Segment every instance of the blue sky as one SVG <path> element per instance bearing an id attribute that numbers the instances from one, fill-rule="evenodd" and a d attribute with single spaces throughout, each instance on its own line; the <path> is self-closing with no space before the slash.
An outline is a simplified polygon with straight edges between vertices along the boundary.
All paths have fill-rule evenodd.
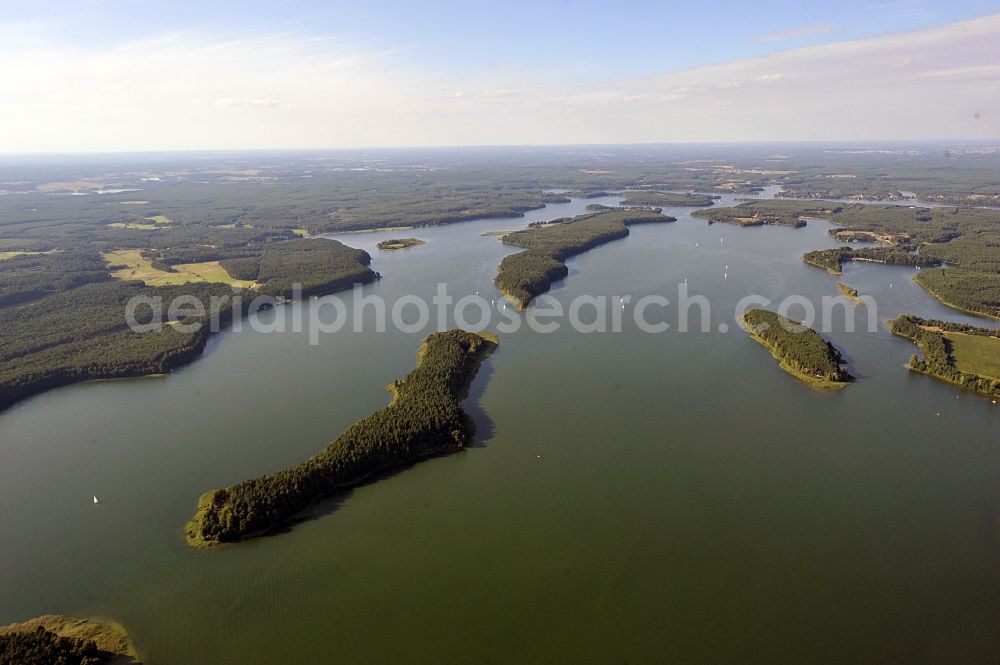
<path id="1" fill-rule="evenodd" d="M 663 71 L 757 56 L 793 47 L 851 40 L 891 32 L 898 32 L 1000 12 L 1000 3 L 977 0 L 926 1 L 922 0 L 853 0 L 830 2 L 775 1 L 764 4 L 749 2 L 666 2 L 625 0 L 441 2 L 379 0 L 289 3 L 255 0 L 237 3 L 212 0 L 196 2 L 60 0 L 6 3 L 3 15 L 6 21 L 40 21 L 61 40 L 83 44 L 102 44 L 167 32 L 199 30 L 222 38 L 254 34 L 291 34 L 305 37 L 332 36 L 373 49 L 393 49 L 414 57 L 428 67 L 455 73 L 506 68 L 556 70 L 575 80 L 602 77 L 640 76 Z"/>
<path id="2" fill-rule="evenodd" d="M 1000 2 L 907 0 L 735 2 L 557 1 L 428 2 L 373 0 L 343 2 L 98 1 L 0 2 L 0 152 L 234 148 L 302 148 L 422 145 L 863 139 L 1000 139 Z"/>

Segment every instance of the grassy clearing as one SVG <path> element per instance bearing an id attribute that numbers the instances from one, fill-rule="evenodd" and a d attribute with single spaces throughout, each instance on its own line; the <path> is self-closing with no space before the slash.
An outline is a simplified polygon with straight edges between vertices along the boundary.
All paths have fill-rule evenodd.
<path id="1" fill-rule="evenodd" d="M 200 263 L 180 264 L 173 266 L 175 272 L 167 272 L 153 267 L 150 261 L 143 257 L 140 250 L 120 250 L 103 254 L 104 258 L 111 266 L 125 266 L 112 272 L 113 277 L 124 280 L 140 280 L 151 286 L 163 286 L 196 282 L 223 283 L 245 288 L 254 288 L 255 282 L 247 280 L 239 280 L 232 277 L 220 266 L 218 261 Z"/>
<path id="2" fill-rule="evenodd" d="M 1000 379 L 1000 338 L 949 332 L 944 334 L 951 344 L 955 364 L 960 371 L 996 379 Z"/>
<path id="3" fill-rule="evenodd" d="M 0 252 L 0 260 L 5 260 L 13 258 L 18 256 L 25 255 L 37 255 L 50 254 L 60 250 L 51 250 L 46 252 L 18 251 L 10 251 Z"/>
<path id="4" fill-rule="evenodd" d="M 153 215 L 155 216 L 145 217 L 146 222 L 135 222 L 123 223 L 121 222 L 108 224 L 108 228 L 114 228 L 134 230 L 155 230 L 169 227 L 172 222 L 169 218 L 163 215 Z"/>
<path id="5" fill-rule="evenodd" d="M 133 230 L 157 230 L 159 227 L 154 223 L 112 223 L 107 226 L 113 228 Z"/>

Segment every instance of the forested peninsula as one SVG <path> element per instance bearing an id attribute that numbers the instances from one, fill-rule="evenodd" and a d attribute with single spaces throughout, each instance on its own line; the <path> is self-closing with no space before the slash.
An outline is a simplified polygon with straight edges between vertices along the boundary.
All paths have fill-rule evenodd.
<path id="1" fill-rule="evenodd" d="M 902 315 L 889 324 L 894 334 L 912 341 L 923 353 L 923 358 L 913 355 L 907 366 L 910 370 L 930 375 L 969 390 L 992 396 L 1000 396 L 1000 332 L 979 327 L 937 320 L 925 320 L 912 315 Z"/>
<path id="2" fill-rule="evenodd" d="M 105 620 L 91 619 L 76 619 L 52 615 L 47 615 L 18 624 L 0 627 L 0 665 L 140 665 L 137 653 L 124 628 L 119 624 Z"/>
<path id="3" fill-rule="evenodd" d="M 850 261 L 861 261 L 897 265 L 927 267 L 940 265 L 940 260 L 901 250 L 887 247 L 872 247 L 854 248 L 845 246 L 840 248 L 813 251 L 803 255 L 803 261 L 813 266 L 822 268 L 833 274 L 842 274 L 842 263 Z"/>
<path id="4" fill-rule="evenodd" d="M 769 310 L 751 309 L 744 314 L 742 321 L 744 329 L 757 341 L 767 348 L 783 369 L 806 383 L 819 388 L 843 388 L 854 378 L 843 368 L 844 362 L 839 351 L 812 329 Z"/>
<path id="5" fill-rule="evenodd" d="M 570 257 L 629 234 L 628 226 L 633 224 L 677 221 L 674 217 L 663 215 L 659 209 L 630 209 L 626 208 L 588 213 L 571 218 L 556 220 L 502 236 L 503 243 L 525 248 L 523 252 L 507 256 L 501 262 L 495 282 L 500 291 L 522 309 L 527 307 L 534 298 L 548 290 L 553 282 L 566 276 L 569 272 L 564 260 Z"/>
<path id="6" fill-rule="evenodd" d="M 291 296 L 294 284 L 302 285 L 302 296 L 323 294 L 375 279 L 377 274 L 368 267 L 370 255 L 334 240 L 310 239 L 215 247 L 191 246 L 141 252 L 117 252 L 104 256 L 93 250 L 69 250 L 52 254 L 18 256 L 0 261 L 0 411 L 33 394 L 79 381 L 163 374 L 198 357 L 207 343 L 213 319 L 222 327 L 243 312 L 256 295 Z M 193 332 L 184 332 L 171 324 L 150 332 L 133 332 L 126 320 L 126 303 L 137 297 L 160 299 L 165 310 L 177 296 L 191 296 L 203 305 L 203 315 L 186 317 L 173 323 L 198 324 Z M 207 266 L 213 262 L 220 281 L 202 282 L 203 269 L 192 270 L 190 266 Z M 153 321 L 153 312 L 145 306 L 135 311 L 138 324 Z M 239 294 L 230 279 L 248 280 L 254 287 Z M 123 256 L 132 257 L 133 266 L 113 264 Z"/>
<path id="7" fill-rule="evenodd" d="M 459 329 L 429 335 L 418 350 L 416 368 L 386 388 L 394 395 L 391 404 L 356 423 L 315 456 L 297 466 L 206 493 L 200 498 L 196 514 L 186 527 L 187 543 L 195 547 L 205 547 L 242 540 L 267 533 L 288 522 L 321 499 L 364 482 L 381 472 L 431 456 L 459 450 L 473 444 L 475 424 L 460 405 L 483 360 L 498 346 L 497 336 L 489 333 L 474 334 Z"/>
<path id="8" fill-rule="evenodd" d="M 868 261 L 933 269 L 919 271 L 914 280 L 946 305 L 974 314 L 1000 317 L 1000 210 L 962 207 L 934 207 L 848 203 L 842 204 L 826 201 L 759 200 L 742 203 L 735 207 L 698 211 L 695 215 L 713 218 L 730 217 L 745 220 L 773 219 L 788 223 L 814 217 L 827 220 L 838 226 L 829 230 L 831 236 L 841 241 L 870 241 L 882 243 L 882 247 L 845 247 L 809 252 L 802 259 L 810 264 L 840 275 L 844 261 Z M 935 268 L 947 264 L 947 269 Z"/>
<path id="9" fill-rule="evenodd" d="M 620 203 L 624 206 L 649 206 L 672 207 L 705 207 L 712 206 L 717 196 L 689 193 L 675 193 L 645 190 L 628 190 L 623 193 L 623 198 Z"/>

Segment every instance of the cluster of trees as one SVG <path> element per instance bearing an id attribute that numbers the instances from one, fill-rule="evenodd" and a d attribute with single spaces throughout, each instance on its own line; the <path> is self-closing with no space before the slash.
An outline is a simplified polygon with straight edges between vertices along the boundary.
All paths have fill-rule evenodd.
<path id="1" fill-rule="evenodd" d="M 500 291 L 517 300 L 520 307 L 525 307 L 538 295 L 548 290 L 553 282 L 566 276 L 569 272 L 564 262 L 569 257 L 594 247 L 628 235 L 628 225 L 640 223 L 676 221 L 673 217 L 662 215 L 659 210 L 652 210 L 623 208 L 584 214 L 570 219 L 559 220 L 508 234 L 502 237 L 504 243 L 526 248 L 527 251 L 505 257 L 501 262 L 495 282 Z"/>
<path id="2" fill-rule="evenodd" d="M 315 239 L 300 239 L 277 243 L 271 243 L 257 249 L 259 255 L 221 260 L 220 264 L 233 278 L 258 281 L 260 292 L 275 296 L 291 296 L 295 284 L 301 285 L 303 296 L 324 294 L 349 287 L 356 283 L 369 283 L 378 275 L 368 267 L 371 260 L 370 255 L 365 251 L 349 247 L 335 240 L 319 238 Z"/>
<path id="3" fill-rule="evenodd" d="M 908 366 L 911 370 L 931 375 L 968 389 L 991 395 L 1000 395 L 1000 380 L 962 371 L 957 367 L 950 342 L 944 333 L 949 332 L 985 336 L 996 336 L 993 331 L 968 325 L 935 320 L 925 320 L 915 316 L 903 314 L 891 323 L 892 332 L 915 343 L 923 353 L 922 358 L 914 354 L 911 358 Z"/>
<path id="4" fill-rule="evenodd" d="M 0 634 L 0 665 L 101 665 L 104 661 L 94 641 L 59 636 L 39 625 L 34 630 L 18 631 Z"/>
<path id="5" fill-rule="evenodd" d="M 472 443 L 475 430 L 474 423 L 460 405 L 482 359 L 496 347 L 496 338 L 457 330 L 429 335 L 420 348 L 416 369 L 390 386 L 395 398 L 389 406 L 357 422 L 318 454 L 297 466 L 209 493 L 203 500 L 198 513 L 188 527 L 189 543 L 232 542 L 258 534 L 285 522 L 317 501 L 343 489 L 356 485 L 376 473 L 432 455 L 458 450 Z"/>
<path id="6" fill-rule="evenodd" d="M 623 193 L 622 205 L 676 207 L 688 206 L 693 207 L 702 207 L 713 206 L 715 197 L 710 195 L 687 193 L 673 193 L 645 190 L 629 190 Z"/>
<path id="7" fill-rule="evenodd" d="M 771 311 L 762 309 L 750 309 L 744 315 L 743 320 L 749 332 L 769 347 L 780 361 L 803 375 L 836 383 L 845 383 L 851 381 L 852 377 L 843 366 L 844 362 L 840 353 L 835 347 L 810 328 Z"/>
<path id="8" fill-rule="evenodd" d="M 938 266 L 941 262 L 936 259 L 890 247 L 872 247 L 856 248 L 845 246 L 840 248 L 812 251 L 802 256 L 805 262 L 838 274 L 842 272 L 842 264 L 847 261 L 865 261 L 889 264 L 912 266 Z"/>

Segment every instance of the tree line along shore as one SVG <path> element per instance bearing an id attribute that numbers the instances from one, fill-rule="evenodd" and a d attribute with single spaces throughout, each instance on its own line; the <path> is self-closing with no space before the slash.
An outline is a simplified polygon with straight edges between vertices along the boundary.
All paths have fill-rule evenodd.
<path id="1" fill-rule="evenodd" d="M 938 320 L 927 320 L 905 313 L 890 323 L 890 330 L 896 335 L 912 341 L 920 350 L 922 355 L 913 354 L 907 366 L 912 371 L 926 374 L 969 390 L 993 397 L 1000 396 L 1000 331 L 974 326 Z"/>

